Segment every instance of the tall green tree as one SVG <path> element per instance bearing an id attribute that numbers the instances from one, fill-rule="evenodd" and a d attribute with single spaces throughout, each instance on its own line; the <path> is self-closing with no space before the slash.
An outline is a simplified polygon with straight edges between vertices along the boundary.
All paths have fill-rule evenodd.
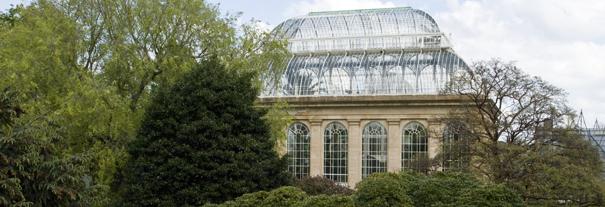
<path id="1" fill-rule="evenodd" d="M 81 165 L 87 169 L 82 181 L 86 181 L 85 199 L 91 206 L 104 206 L 111 200 L 109 185 L 114 182 L 114 176 L 127 159 L 126 146 L 134 138 L 145 108 L 157 88 L 172 84 L 201 60 L 214 55 L 231 68 L 249 71 L 261 71 L 273 62 L 278 65 L 286 52 L 284 42 L 272 40 L 269 33 L 258 30 L 252 23 L 239 28 L 235 23 L 238 17 L 219 13 L 217 7 L 200 0 L 174 1 L 144 0 L 113 1 L 109 0 L 34 0 L 30 5 L 16 7 L 0 15 L 0 87 L 18 88 L 20 92 L 21 106 L 27 112 L 23 119 L 43 118 L 61 127 L 44 129 L 54 131 L 65 145 L 53 152 L 64 155 L 79 155 L 88 157 Z"/>
<path id="2" fill-rule="evenodd" d="M 274 142 L 270 137 L 270 127 L 261 119 L 265 112 L 253 106 L 257 95 L 257 90 L 253 85 L 249 72 L 240 72 L 227 69 L 214 59 L 200 64 L 171 87 L 161 87 L 147 110 L 137 138 L 129 150 L 131 158 L 127 164 L 124 172 L 123 193 L 124 202 L 132 206 L 172 206 L 199 205 L 210 202 L 216 203 L 232 199 L 245 193 L 269 189 L 286 184 L 289 180 L 285 160 L 278 158 L 277 153 L 273 150 Z"/>
<path id="3" fill-rule="evenodd" d="M 117 90 L 98 77 L 95 73 L 83 69 L 78 63 L 77 54 L 81 47 L 79 34 L 80 29 L 76 21 L 63 13 L 54 3 L 41 1 L 19 9 L 14 15 L 19 17 L 9 29 L 0 31 L 0 80 L 0 86 L 19 89 L 20 106 L 27 112 L 22 119 L 31 120 L 44 120 L 56 127 L 47 127 L 27 128 L 34 133 L 44 134 L 48 133 L 55 134 L 56 139 L 64 144 L 52 152 L 59 156 L 85 156 L 90 159 L 82 159 L 78 167 L 84 167 L 85 173 L 79 181 L 84 183 L 84 175 L 92 179 L 86 190 L 97 190 L 97 187 L 106 188 L 105 192 L 109 192 L 109 185 L 121 157 L 125 156 L 125 146 L 134 134 L 137 123 L 132 117 L 137 117 L 129 109 L 127 100 L 117 94 Z M 105 195 L 102 193 L 91 194 L 92 196 Z"/>
<path id="4" fill-rule="evenodd" d="M 99 72 L 105 79 L 118 88 L 120 95 L 129 98 L 131 110 L 136 111 L 144 108 L 154 88 L 174 82 L 183 74 L 188 72 L 194 64 L 211 56 L 219 58 L 226 67 L 254 71 L 266 71 L 271 63 L 277 66 L 283 63 L 287 53 L 284 41 L 275 40 L 270 34 L 255 27 L 255 21 L 240 27 L 236 26 L 237 15 L 222 15 L 216 6 L 200 0 L 170 0 L 166 1 L 152 0 L 129 0 L 125 1 L 95 0 L 76 1 L 70 0 L 55 0 L 56 4 L 76 21 L 82 30 L 80 37 L 83 45 L 79 54 L 80 64 L 88 70 Z"/>

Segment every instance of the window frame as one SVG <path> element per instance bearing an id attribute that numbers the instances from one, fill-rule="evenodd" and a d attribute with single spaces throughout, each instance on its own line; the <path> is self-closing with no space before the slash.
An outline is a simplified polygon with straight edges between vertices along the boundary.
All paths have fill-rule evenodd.
<path id="1" fill-rule="evenodd" d="M 373 173 L 380 172 L 387 172 L 388 154 L 388 131 L 384 125 L 377 121 L 372 121 L 367 123 L 364 127 L 362 131 L 362 179 L 368 176 Z M 375 159 L 370 159 L 371 156 Z M 381 158 L 383 161 L 379 162 Z M 376 159 L 376 155 L 379 159 Z"/>
<path id="2" fill-rule="evenodd" d="M 427 129 L 421 122 L 413 121 L 408 123 L 402 128 L 401 141 L 401 170 L 411 170 L 419 172 L 427 173 L 429 168 L 428 143 L 428 136 Z M 410 136 L 408 140 L 408 133 L 410 133 Z"/>
<path id="3" fill-rule="evenodd" d="M 324 152 L 323 160 L 324 164 L 323 168 L 324 176 L 325 177 L 332 180 L 341 185 L 348 185 L 348 139 L 349 141 L 348 133 L 348 129 L 341 123 L 337 121 L 333 121 L 326 125 L 324 129 L 324 138 L 323 142 Z"/>
<path id="4" fill-rule="evenodd" d="M 297 178 L 301 178 L 306 176 L 310 176 L 310 156 L 311 150 L 310 146 L 311 140 L 311 132 L 308 126 L 301 122 L 294 122 L 288 126 L 287 131 L 286 152 L 288 156 L 288 171 L 293 174 L 293 176 Z M 303 139 L 303 143 L 299 143 L 299 139 Z M 303 136 L 301 137 L 292 137 L 294 136 Z M 301 165 L 296 161 L 300 161 Z M 292 142 L 294 139 L 296 142 Z"/>

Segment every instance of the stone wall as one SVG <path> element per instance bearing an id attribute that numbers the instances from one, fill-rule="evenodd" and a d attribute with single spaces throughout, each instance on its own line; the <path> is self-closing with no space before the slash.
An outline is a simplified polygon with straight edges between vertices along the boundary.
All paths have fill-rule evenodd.
<path id="1" fill-rule="evenodd" d="M 387 130 L 387 171 L 401 171 L 402 131 L 407 124 L 414 122 L 422 124 L 428 133 L 428 152 L 429 158 L 433 158 L 439 152 L 443 127 L 443 120 L 456 108 L 468 103 L 464 97 L 458 96 L 428 95 L 402 95 L 398 96 L 349 96 L 291 97 L 281 98 L 269 97 L 259 98 L 258 105 L 267 107 L 279 100 L 288 102 L 289 112 L 293 117 L 294 121 L 304 123 L 310 130 L 311 135 L 310 146 L 310 176 L 323 176 L 323 157 L 324 144 L 323 139 L 325 127 L 332 122 L 338 122 L 344 125 L 348 131 L 348 185 L 352 187 L 362 179 L 362 131 L 365 125 L 373 121 L 381 123 Z"/>

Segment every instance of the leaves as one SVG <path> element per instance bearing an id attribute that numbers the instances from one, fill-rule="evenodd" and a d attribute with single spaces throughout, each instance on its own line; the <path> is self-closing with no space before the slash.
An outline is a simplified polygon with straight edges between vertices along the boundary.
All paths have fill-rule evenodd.
<path id="1" fill-rule="evenodd" d="M 246 193 L 273 188 L 287 183 L 290 177 L 286 169 L 285 160 L 279 158 L 273 149 L 275 142 L 270 136 L 269 126 L 261 119 L 265 112 L 254 107 L 257 91 L 252 85 L 252 80 L 244 74 L 232 73 L 216 61 L 209 61 L 199 65 L 190 73 L 171 87 L 161 88 L 148 108 L 137 138 L 132 144 L 129 150 L 130 159 L 127 163 L 124 173 L 124 181 L 122 186 L 125 203 L 132 206 L 149 205 L 169 206 L 198 205 L 210 202 L 220 202 L 231 199 Z"/>
<path id="2" fill-rule="evenodd" d="M 553 205 L 563 203 L 571 205 L 603 205 L 604 200 L 602 187 L 605 182 L 601 176 L 602 168 L 598 152 L 580 135 L 578 129 L 564 127 L 565 116 L 573 113 L 566 105 L 565 92 L 537 77 L 532 77 L 524 73 L 512 63 L 506 63 L 499 60 L 477 62 L 467 71 L 456 78 L 450 91 L 469 99 L 468 105 L 452 112 L 450 118 L 471 126 L 469 137 L 474 143 L 471 149 L 471 171 L 494 182 L 506 185 L 521 193 L 527 205 Z"/>
<path id="3" fill-rule="evenodd" d="M 37 0 L 26 6 L 18 6 L 5 13 L 0 13 L 0 88 L 18 89 L 19 94 L 9 99 L 19 99 L 21 104 L 15 114 L 22 115 L 23 120 L 43 120 L 50 128 L 28 128 L 39 139 L 48 139 L 45 130 L 52 130 L 61 144 L 60 148 L 52 152 L 54 156 L 87 155 L 77 167 L 84 167 L 86 172 L 81 181 L 87 184 L 81 202 L 94 206 L 109 205 L 112 195 L 109 185 L 122 178 L 114 176 L 123 166 L 127 157 L 126 146 L 134 139 L 146 107 L 158 88 L 171 86 L 199 62 L 215 57 L 228 64 L 233 72 L 251 74 L 253 79 L 261 70 L 266 70 L 270 62 L 280 62 L 279 55 L 284 53 L 283 42 L 271 41 L 269 34 L 251 27 L 239 28 L 235 23 L 238 17 L 219 13 L 218 8 L 201 0 L 176 1 L 140 0 L 117 1 L 105 0 Z M 6 139 L 11 145 L 17 141 Z M 66 190 L 62 189 L 56 189 L 57 194 Z"/>
<path id="4" fill-rule="evenodd" d="M 61 128 L 53 124 L 44 118 L 33 119 L 29 116 L 21 118 L 15 120 L 16 116 L 10 116 L 8 122 L 15 124 L 7 125 L 0 129 L 0 205 L 5 206 L 54 206 L 77 205 L 80 199 L 81 193 L 84 189 L 84 185 L 80 179 L 86 171 L 84 166 L 85 158 L 82 154 L 64 155 L 59 152 L 65 145 L 60 134 Z M 4 98 L 12 93 L 5 90 L 0 96 Z M 14 98 L 7 105 L 17 105 Z M 7 103 L 5 102 L 0 104 L 0 108 L 5 108 Z"/>

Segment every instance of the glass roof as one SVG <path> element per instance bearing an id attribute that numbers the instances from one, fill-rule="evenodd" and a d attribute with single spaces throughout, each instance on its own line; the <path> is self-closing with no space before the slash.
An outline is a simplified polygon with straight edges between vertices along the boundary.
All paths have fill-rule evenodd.
<path id="1" fill-rule="evenodd" d="M 407 7 L 394 8 L 317 12 L 313 12 L 303 16 L 289 19 L 277 26 L 274 31 L 277 36 L 288 40 L 288 48 L 292 55 L 283 68 L 273 68 L 269 71 L 274 75 L 265 75 L 263 79 L 265 87 L 261 96 L 281 96 L 366 95 L 436 94 L 445 87 L 454 71 L 467 66 L 453 51 L 446 36 L 442 33 L 433 18 L 423 11 Z"/>

